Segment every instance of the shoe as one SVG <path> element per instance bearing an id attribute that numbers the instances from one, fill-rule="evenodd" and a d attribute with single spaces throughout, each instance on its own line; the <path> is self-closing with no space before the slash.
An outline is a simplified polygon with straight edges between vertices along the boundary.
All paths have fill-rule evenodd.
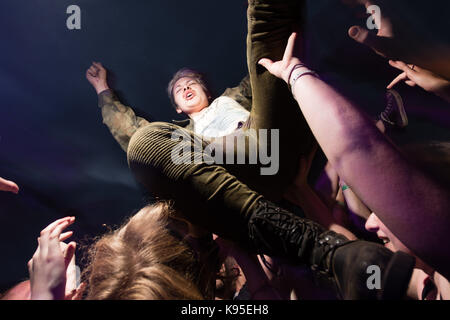
<path id="1" fill-rule="evenodd" d="M 393 89 L 389 89 L 386 93 L 386 100 L 387 104 L 385 109 L 380 115 L 380 119 L 386 124 L 391 127 L 400 128 L 405 128 L 408 124 L 408 118 L 404 106 L 403 101 L 399 93 Z"/>
<path id="2" fill-rule="evenodd" d="M 296 216 L 266 200 L 260 200 L 252 213 L 248 222 L 250 247 L 251 252 L 287 259 L 292 263 L 310 266 L 320 283 L 330 285 L 342 299 L 366 300 L 373 299 L 400 299 L 404 298 L 415 263 L 415 258 L 404 253 L 394 253 L 378 244 L 365 241 L 350 241 L 344 236 L 332 231 L 328 231 L 313 221 Z M 379 268 L 379 287 L 373 288 L 368 284 L 371 275 L 368 268 L 374 266 Z"/>

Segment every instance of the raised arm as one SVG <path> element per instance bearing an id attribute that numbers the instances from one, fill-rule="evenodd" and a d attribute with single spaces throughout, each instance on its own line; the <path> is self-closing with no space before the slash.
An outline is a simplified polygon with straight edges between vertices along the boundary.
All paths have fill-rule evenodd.
<path id="1" fill-rule="evenodd" d="M 87 80 L 92 84 L 98 95 L 99 101 L 99 106 L 102 111 L 103 122 L 109 129 L 114 138 L 126 153 L 129 141 L 134 133 L 140 128 L 150 123 L 146 119 L 136 116 L 133 110 L 129 107 L 122 104 L 107 84 L 107 73 L 105 68 L 98 62 L 93 62 L 93 65 L 87 70 L 86 75 Z"/>
<path id="2" fill-rule="evenodd" d="M 268 59 L 263 59 L 259 62 L 276 76 L 291 84 L 294 95 L 314 135 L 331 163 L 340 176 L 367 206 L 371 208 L 405 245 L 409 247 L 414 253 L 446 276 L 450 276 L 450 261 L 448 257 L 449 249 L 443 244 L 448 235 L 449 225 L 450 191 L 446 188 L 441 186 L 414 166 L 396 148 L 375 126 L 367 116 L 347 99 L 318 77 L 308 71 L 297 57 L 293 56 L 296 35 L 294 33 L 290 38 L 282 61 L 274 62 Z"/>

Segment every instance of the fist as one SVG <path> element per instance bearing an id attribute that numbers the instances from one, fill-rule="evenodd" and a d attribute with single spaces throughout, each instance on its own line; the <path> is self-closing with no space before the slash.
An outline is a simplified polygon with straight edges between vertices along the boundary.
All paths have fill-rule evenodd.
<path id="1" fill-rule="evenodd" d="M 86 72 L 86 77 L 98 94 L 103 91 L 109 88 L 107 84 L 107 72 L 105 68 L 103 67 L 101 63 L 97 62 L 93 62 L 93 63 L 90 67 Z"/>

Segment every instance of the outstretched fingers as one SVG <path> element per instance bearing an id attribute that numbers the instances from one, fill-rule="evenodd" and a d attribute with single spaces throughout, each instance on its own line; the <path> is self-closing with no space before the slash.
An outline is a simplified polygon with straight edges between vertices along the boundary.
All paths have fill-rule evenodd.
<path id="1" fill-rule="evenodd" d="M 64 226 L 62 230 L 71 224 L 75 221 L 75 217 L 65 217 L 55 221 L 50 224 L 45 228 L 41 231 L 41 237 L 45 235 L 50 235 L 54 230 L 62 225 Z"/>
<path id="2" fill-rule="evenodd" d="M 404 80 L 406 84 L 412 87 L 416 85 L 415 79 L 416 81 L 417 72 L 421 69 L 418 67 L 409 65 L 401 61 L 397 61 L 389 60 L 389 64 L 393 67 L 402 71 L 403 71 L 400 75 L 395 78 L 387 87 L 387 89 L 391 89 L 392 88 L 398 83 Z"/>
<path id="3" fill-rule="evenodd" d="M 404 72 L 402 73 L 395 78 L 387 87 L 387 89 L 391 89 L 398 83 L 402 81 L 407 79 L 408 78 L 406 73 Z"/>

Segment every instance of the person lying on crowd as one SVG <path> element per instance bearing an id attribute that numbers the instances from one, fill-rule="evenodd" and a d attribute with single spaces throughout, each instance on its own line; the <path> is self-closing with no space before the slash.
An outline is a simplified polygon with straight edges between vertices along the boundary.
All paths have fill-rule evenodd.
<path id="1" fill-rule="evenodd" d="M 301 24 L 305 1 L 283 0 L 276 3 L 271 0 L 249 1 L 248 11 L 248 29 L 247 44 L 248 80 L 241 83 L 237 100 L 222 96 L 214 100 L 204 77 L 196 71 L 183 69 L 176 73 L 168 85 L 169 97 L 177 112 L 186 114 L 190 120 L 187 127 L 167 123 L 167 130 L 173 133 L 183 132 L 187 134 L 194 133 L 203 141 L 202 146 L 211 145 L 217 154 L 222 154 L 228 169 L 255 190 L 274 200 L 281 200 L 284 191 L 296 176 L 301 157 L 307 157 L 315 151 L 316 143 L 294 100 L 283 82 L 258 66 L 257 62 L 262 56 L 281 57 L 284 45 L 291 32 Z M 98 63 L 94 63 L 86 72 L 87 79 L 93 86 L 98 94 L 103 120 L 123 149 L 127 152 L 130 139 L 138 129 L 150 125 L 149 121 L 136 116 L 132 109 L 121 104 L 108 85 L 106 70 Z M 242 137 L 246 141 L 244 148 L 229 142 L 238 140 Z M 238 164 L 236 160 L 228 161 L 231 156 L 236 159 L 244 158 L 245 165 Z M 263 159 L 264 149 L 270 155 L 269 164 Z M 253 153 L 252 145 L 256 145 L 256 154 Z M 254 155 L 257 163 L 251 163 Z M 170 146 L 166 146 L 166 150 L 172 150 Z"/>
<path id="2" fill-rule="evenodd" d="M 194 69 L 183 68 L 175 74 L 168 85 L 168 94 L 170 101 L 177 113 L 188 115 L 189 121 L 174 121 L 183 125 L 199 134 L 210 137 L 220 137 L 231 133 L 239 128 L 248 120 L 250 113 L 241 103 L 247 106 L 249 102 L 248 96 L 243 96 L 243 92 L 248 95 L 249 80 L 247 76 L 238 87 L 234 88 L 232 95 L 229 90 L 219 97 L 213 100 L 211 91 L 204 75 Z M 107 76 L 107 71 L 100 62 L 94 62 L 86 73 L 86 77 L 93 86 L 99 96 L 99 102 L 104 122 L 108 127 L 116 140 L 121 146 L 126 152 L 129 140 L 134 132 L 139 128 L 149 124 L 148 120 L 135 115 L 134 111 L 120 102 L 108 85 Z"/>
<path id="3" fill-rule="evenodd" d="M 441 242 L 447 236 L 449 223 L 448 208 L 450 204 L 450 194 L 448 186 L 421 170 L 400 152 L 375 126 L 363 112 L 319 78 L 315 73 L 308 69 L 294 53 L 296 33 L 290 37 L 283 60 L 274 62 L 269 59 L 263 59 L 259 62 L 272 73 L 289 84 L 309 125 L 328 159 L 339 175 L 367 206 L 371 208 L 398 238 L 419 257 L 444 276 L 450 277 L 450 259 L 448 259 L 448 250 Z M 406 215 L 409 221 L 405 225 Z"/>

